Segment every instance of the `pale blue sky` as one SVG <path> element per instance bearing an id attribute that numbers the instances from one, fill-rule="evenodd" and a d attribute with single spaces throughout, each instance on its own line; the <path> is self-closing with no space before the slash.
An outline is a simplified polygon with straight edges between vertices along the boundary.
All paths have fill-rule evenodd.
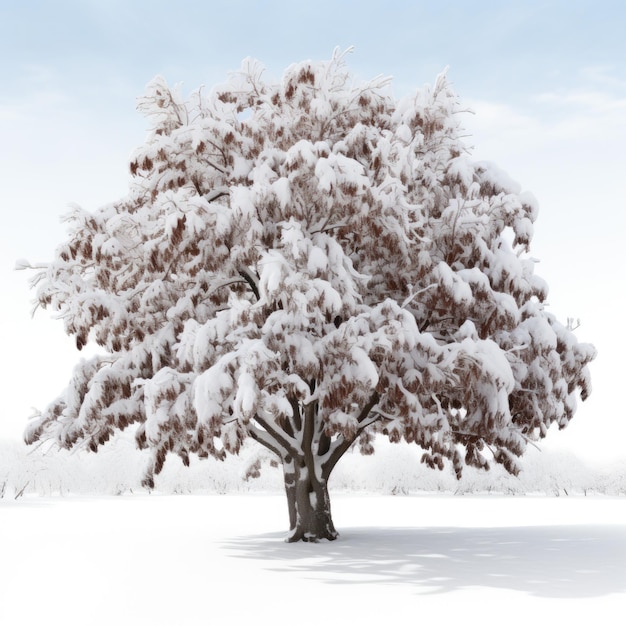
<path id="1" fill-rule="evenodd" d="M 221 79 L 227 69 L 236 69 L 245 55 L 260 58 L 276 73 L 295 59 L 327 57 L 334 46 L 357 46 L 353 69 L 364 74 L 392 73 L 403 86 L 413 86 L 449 64 L 461 94 L 526 100 L 530 90 L 541 91 L 555 86 L 572 87 L 581 81 L 580 71 L 590 67 L 604 67 L 615 77 L 623 76 L 623 30 L 626 7 L 623 2 L 562 0 L 538 2 L 456 1 L 409 2 L 389 1 L 230 1 L 226 2 L 101 0 L 3 2 L 0 11 L 0 65 L 6 90 L 2 98 L 32 91 L 54 81 L 55 87 L 86 104 L 98 103 L 106 91 L 108 106 L 126 106 L 128 96 L 134 96 L 152 75 L 159 73 L 192 86 Z"/>
<path id="2" fill-rule="evenodd" d="M 620 455 L 619 437 L 626 436 L 625 409 L 614 400 L 621 382 L 621 356 L 626 350 L 622 317 L 622 294 L 625 285 L 622 240 L 626 229 L 625 204 L 621 182 L 625 173 L 626 117 L 626 3 L 615 1 L 480 2 L 318 1 L 216 2 L 107 0 L 0 2 L 0 212 L 0 269 L 7 303 L 1 308 L 0 331 L 6 352 L 1 373 L 4 407 L 0 416 L 0 436 L 19 436 L 32 405 L 41 406 L 62 390 L 76 356 L 60 325 L 41 313 L 31 322 L 27 275 L 12 271 L 16 258 L 47 260 L 65 233 L 58 219 L 71 201 L 91 210 L 122 195 L 126 189 L 128 156 L 145 136 L 146 123 L 135 111 L 135 99 L 155 74 L 163 74 L 170 83 L 183 82 L 185 92 L 222 81 L 247 55 L 260 59 L 276 79 L 292 61 L 329 58 L 334 47 L 356 46 L 347 62 L 360 79 L 382 74 L 393 75 L 396 96 L 432 81 L 445 66 L 461 98 L 476 112 L 465 120 L 477 158 L 493 160 L 539 198 L 541 210 L 532 254 L 542 260 L 537 270 L 551 286 L 550 303 L 558 317 L 582 317 L 580 336 L 597 344 L 601 357 L 591 366 L 595 392 L 564 435 L 548 438 L 556 443 L 596 455 L 604 438 L 595 434 L 610 432 L 609 453 Z"/>

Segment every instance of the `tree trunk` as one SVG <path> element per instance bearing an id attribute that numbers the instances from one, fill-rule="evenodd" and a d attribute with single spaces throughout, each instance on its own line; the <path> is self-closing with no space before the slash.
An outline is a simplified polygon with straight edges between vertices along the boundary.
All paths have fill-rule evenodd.
<path id="1" fill-rule="evenodd" d="M 302 541 L 317 542 L 323 539 L 330 540 L 335 540 L 338 536 L 332 521 L 329 496 L 326 479 L 321 478 L 321 471 L 308 467 L 303 459 L 289 459 L 284 461 L 283 465 L 290 523 L 290 530 L 286 541 L 291 542 Z"/>

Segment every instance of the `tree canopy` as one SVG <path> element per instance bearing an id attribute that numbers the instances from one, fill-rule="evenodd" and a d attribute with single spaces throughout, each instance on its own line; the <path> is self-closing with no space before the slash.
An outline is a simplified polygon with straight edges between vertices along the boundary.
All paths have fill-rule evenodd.
<path id="1" fill-rule="evenodd" d="M 359 84 L 347 70 L 344 54 L 337 51 L 329 62 L 305 62 L 289 66 L 279 82 L 265 81 L 261 64 L 248 59 L 223 85 L 185 97 L 157 76 L 137 106 L 152 124 L 145 142 L 131 158 L 129 195 L 92 213 L 76 207 L 68 217 L 72 229 L 52 261 L 36 278 L 38 303 L 58 313 L 79 348 L 95 341 L 102 352 L 77 364 L 67 390 L 27 426 L 26 441 L 53 438 L 62 448 L 85 446 L 95 451 L 116 431 L 134 426 L 138 445 L 154 452 L 146 483 L 161 470 L 167 454 L 224 458 L 250 437 L 272 451 L 284 467 L 292 540 L 334 538 L 327 487 L 328 476 L 342 455 L 354 444 L 367 454 L 377 433 L 419 444 L 426 464 L 442 469 L 447 459 L 458 476 L 466 465 L 485 468 L 495 461 L 514 474 L 527 443 L 544 437 L 552 423 L 564 428 L 574 414 L 578 391 L 584 400 L 590 390 L 587 366 L 595 352 L 547 310 L 547 288 L 528 253 L 538 208 L 535 200 L 492 164 L 474 161 L 462 138 L 459 100 L 444 74 L 409 97 L 394 99 L 386 77 Z"/>

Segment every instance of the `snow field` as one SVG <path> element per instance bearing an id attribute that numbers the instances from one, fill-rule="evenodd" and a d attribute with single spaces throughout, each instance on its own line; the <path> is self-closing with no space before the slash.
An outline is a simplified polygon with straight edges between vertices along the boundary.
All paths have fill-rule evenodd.
<path id="1" fill-rule="evenodd" d="M 437 620 L 443 623 L 481 624 L 495 617 L 511 625 L 558 618 L 560 623 L 621 624 L 626 588 L 626 499 L 598 497 L 392 496 L 333 494 L 334 519 L 341 534 L 339 541 L 314 545 L 283 543 L 287 528 L 286 502 L 283 495 L 243 495 L 75 497 L 0 499 L 0 623 L 21 626 L 44 623 L 161 625 L 229 623 L 368 624 Z"/>

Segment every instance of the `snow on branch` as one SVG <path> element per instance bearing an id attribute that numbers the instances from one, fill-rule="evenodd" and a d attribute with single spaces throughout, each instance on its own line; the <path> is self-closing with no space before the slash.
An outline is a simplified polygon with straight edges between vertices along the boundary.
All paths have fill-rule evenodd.
<path id="1" fill-rule="evenodd" d="M 289 66 L 280 81 L 267 80 L 260 63 L 249 59 L 222 84 L 187 99 L 157 76 L 137 105 L 153 127 L 131 158 L 128 195 L 91 213 L 75 207 L 69 216 L 70 232 L 49 264 L 16 263 L 19 269 L 37 270 L 37 303 L 60 317 L 79 348 L 96 343 L 104 355 L 78 365 L 64 393 L 30 423 L 29 443 L 52 438 L 62 447 L 98 450 L 117 432 L 133 428 L 138 446 L 153 455 L 146 484 L 152 484 L 169 456 L 222 459 L 238 452 L 250 437 L 283 462 L 293 538 L 334 538 L 326 485 L 331 472 L 355 442 L 367 453 L 375 434 L 417 445 L 429 467 L 451 466 L 458 477 L 468 467 L 485 469 L 492 462 L 515 474 L 526 446 L 544 437 L 553 423 L 564 428 L 574 415 L 578 394 L 584 400 L 590 392 L 589 364 L 595 356 L 594 347 L 577 341 L 572 320 L 563 326 L 547 309 L 547 284 L 535 274 L 536 264 L 529 254 L 538 209 L 535 199 L 493 164 L 473 160 L 457 116 L 462 107 L 445 73 L 407 98 L 394 99 L 383 76 L 359 84 L 348 70 L 345 51 L 335 50 L 329 62 L 306 61 Z"/>

